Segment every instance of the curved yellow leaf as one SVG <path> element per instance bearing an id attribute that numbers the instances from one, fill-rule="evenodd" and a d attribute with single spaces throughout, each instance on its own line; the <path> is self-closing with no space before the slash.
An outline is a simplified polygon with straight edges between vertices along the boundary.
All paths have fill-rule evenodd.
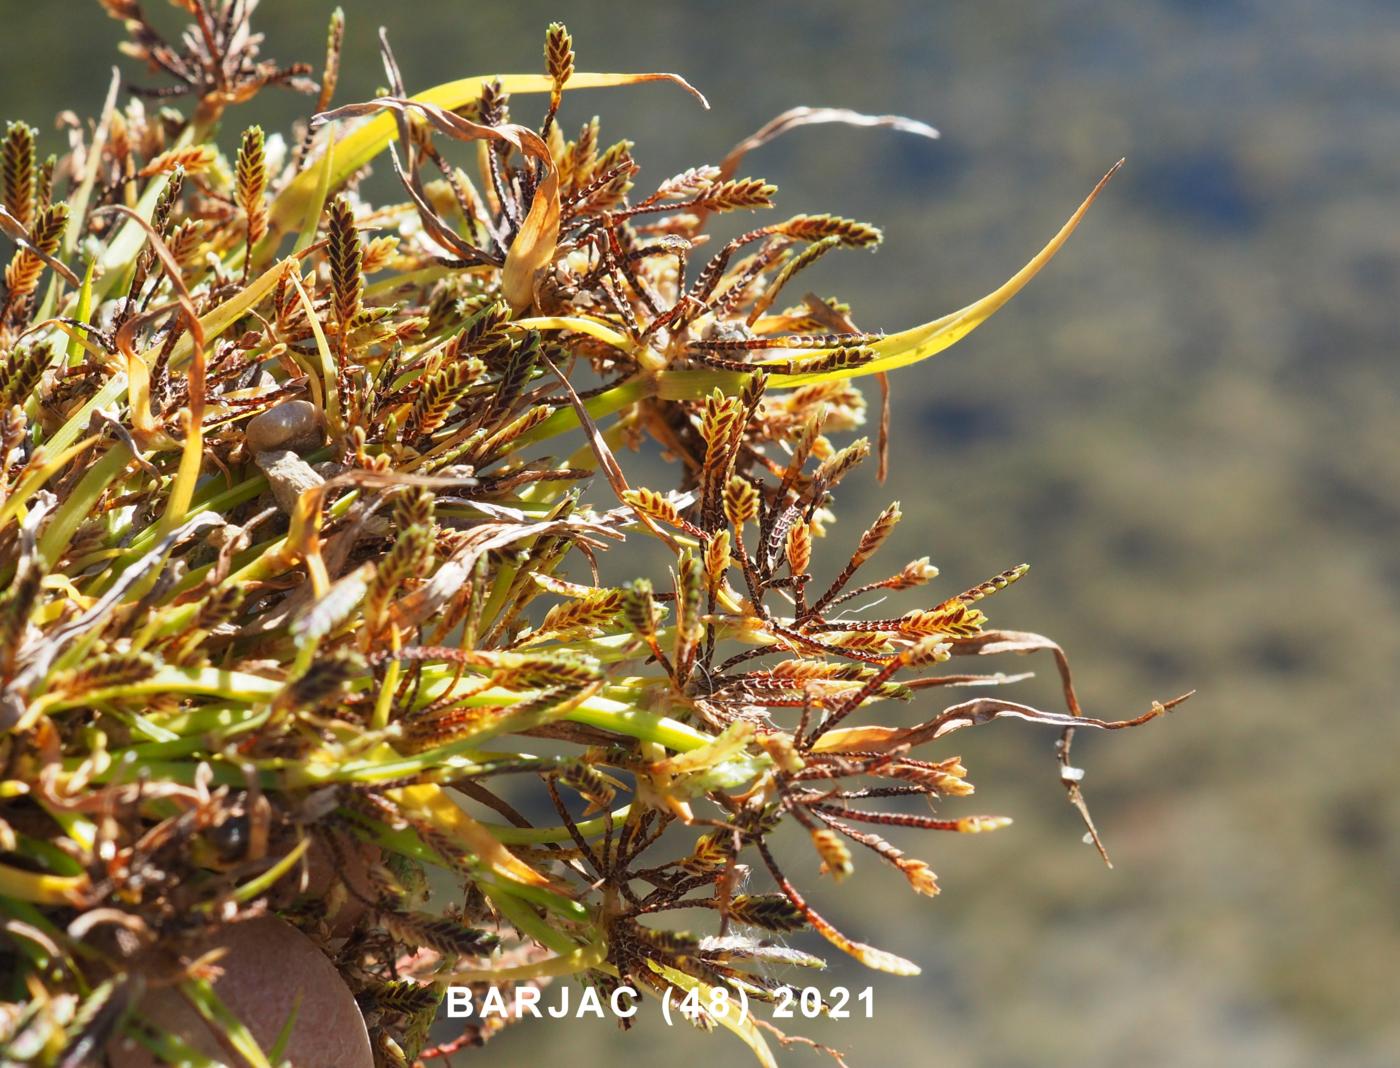
<path id="1" fill-rule="evenodd" d="M 46 905 L 79 905 L 89 885 L 87 875 L 66 876 L 30 871 L 0 864 L 0 896 Z"/>
<path id="2" fill-rule="evenodd" d="M 464 848 L 502 878 L 531 886 L 548 887 L 552 884 L 547 878 L 515 856 L 484 827 L 451 801 L 444 790 L 434 784 L 419 784 L 385 791 L 388 797 L 403 808 L 407 815 L 427 820 L 433 827 Z"/>
<path id="3" fill-rule="evenodd" d="M 738 997 L 732 994 L 723 1003 L 724 1012 L 713 1012 L 710 1007 L 715 1004 L 713 986 L 688 974 L 664 964 L 649 962 L 650 966 L 666 980 L 687 991 L 697 991 L 702 1005 L 715 1021 L 733 1033 L 747 1044 L 763 1068 L 777 1068 L 777 1063 L 763 1035 L 754 1022 L 752 1016 L 743 1012 Z"/>
<path id="4" fill-rule="evenodd" d="M 1020 271 L 991 293 L 961 309 L 940 318 L 884 338 L 869 345 L 878 355 L 875 360 L 861 365 L 828 371 L 789 375 L 772 375 L 768 381 L 768 390 L 796 387 L 885 372 L 913 364 L 943 351 L 972 332 L 1015 296 L 1058 252 L 1076 228 L 1094 201 L 1124 161 L 1120 159 L 1104 176 L 1059 231 Z M 743 387 L 746 371 L 665 371 L 658 376 L 656 394 L 664 400 L 700 399 L 716 386 L 731 394 Z M 807 350 L 784 350 L 781 358 L 770 362 L 786 363 Z"/>
<path id="5" fill-rule="evenodd" d="M 874 342 L 871 346 L 881 356 L 873 362 L 857 368 L 850 369 L 850 373 L 869 374 L 896 369 L 929 357 L 949 347 L 981 325 L 1012 298 L 1048 263 L 1067 241 L 1104 187 L 1125 161 L 1120 159 L 1104 176 L 1059 231 L 1036 256 L 999 288 L 965 308 L 933 321 Z M 835 372 L 832 377 L 848 376 L 846 371 Z"/>
<path id="6" fill-rule="evenodd" d="M 483 83 L 498 79 L 506 94 L 550 93 L 554 86 L 553 79 L 544 75 L 484 75 L 461 79 L 434 87 L 414 96 L 413 100 L 453 111 L 479 99 Z M 330 172 L 330 187 L 334 187 L 369 162 L 398 135 L 392 115 L 383 114 L 371 120 L 335 142 L 334 164 Z M 275 198 L 269 213 L 270 236 L 280 235 L 300 223 L 307 204 L 317 193 L 322 167 L 313 165 L 308 167 Z M 566 90 L 620 86 L 653 81 L 671 81 L 686 89 L 708 108 L 704 97 L 680 76 L 663 73 L 624 74 L 619 73 L 575 73 L 568 80 Z"/>

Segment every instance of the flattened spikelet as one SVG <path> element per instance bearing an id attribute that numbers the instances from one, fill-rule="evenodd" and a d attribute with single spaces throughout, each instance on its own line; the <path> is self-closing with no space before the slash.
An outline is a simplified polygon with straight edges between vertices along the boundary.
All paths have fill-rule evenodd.
<path id="1" fill-rule="evenodd" d="M 621 590 L 611 589 L 602 591 L 590 597 L 552 607 L 546 614 L 536 634 L 554 634 L 582 628 L 591 628 L 611 623 L 623 606 L 623 594 Z"/>
<path id="2" fill-rule="evenodd" d="M 683 518 L 675 505 L 663 495 L 645 488 L 623 492 L 624 501 L 649 517 L 678 529 L 694 531 L 694 527 Z"/>
<path id="3" fill-rule="evenodd" d="M 267 207 L 265 201 L 268 179 L 265 151 L 265 139 L 263 130 L 258 126 L 251 126 L 244 132 L 237 158 L 235 174 L 237 199 L 247 222 L 247 242 L 250 249 L 261 240 L 267 229 Z"/>
<path id="4" fill-rule="evenodd" d="M 345 17 L 342 9 L 338 7 L 333 11 L 328 27 L 325 58 L 320 90 L 315 111 L 320 112 L 328 109 L 338 83 L 345 27 Z"/>
<path id="5" fill-rule="evenodd" d="M 703 190 L 694 200 L 693 206 L 715 212 L 769 208 L 773 206 L 772 197 L 777 191 L 777 187 L 761 179 L 746 178 L 719 182 Z"/>
<path id="6" fill-rule="evenodd" d="M 387 910 L 377 913 L 377 921 L 380 927 L 398 941 L 417 948 L 426 947 L 449 956 L 485 956 L 499 944 L 499 936 L 466 926 L 456 919 L 424 913 Z M 384 1003 L 418 1004 L 426 995 L 416 992 L 425 990 L 431 993 L 431 988 L 415 984 L 411 987 L 397 987 Z"/>
<path id="7" fill-rule="evenodd" d="M 832 876 L 835 881 L 839 882 L 854 872 L 850 852 L 836 831 L 823 827 L 809 831 L 812 843 L 821 859 L 824 872 Z"/>
<path id="8" fill-rule="evenodd" d="M 751 482 L 741 476 L 736 475 L 731 477 L 725 487 L 723 505 L 726 518 L 733 527 L 738 528 L 756 518 L 758 509 L 758 494 Z"/>
<path id="9" fill-rule="evenodd" d="M 3 146 L 3 160 L 0 170 L 3 174 L 3 201 L 5 209 L 27 230 L 31 227 L 35 218 L 36 196 L 36 130 L 24 123 L 8 123 Z"/>
<path id="10" fill-rule="evenodd" d="M 988 596 L 1005 588 L 1025 575 L 1029 570 L 1030 564 L 1022 564 L 1002 572 L 990 579 L 971 588 L 953 599 L 966 604 L 974 603 Z"/>
<path id="11" fill-rule="evenodd" d="M 450 364 L 440 369 L 425 380 L 414 403 L 407 425 L 411 436 L 426 436 L 441 426 L 457 403 L 471 387 L 475 378 L 474 369 L 470 363 L 463 362 Z"/>
<path id="12" fill-rule="evenodd" d="M 948 606 L 932 610 L 914 610 L 899 618 L 895 626 L 902 633 L 912 635 L 944 635 L 952 637 L 964 637 L 976 635 L 987 619 L 981 611 L 961 602 L 954 602 Z"/>
<path id="13" fill-rule="evenodd" d="M 813 242 L 834 238 L 843 246 L 859 248 L 872 247 L 882 241 L 883 235 L 879 229 L 869 224 L 828 214 L 796 216 L 779 227 L 782 233 Z"/>
<path id="14" fill-rule="evenodd" d="M 6 305 L 12 309 L 34 292 L 45 265 L 44 260 L 28 249 L 20 248 L 4 271 L 7 290 Z M 32 244 L 46 255 L 53 255 L 57 250 L 67 224 L 69 210 L 67 204 L 53 204 L 37 214 L 32 233 Z"/>
<path id="15" fill-rule="evenodd" d="M 327 255 L 330 265 L 335 320 L 345 328 L 360 311 L 363 291 L 362 256 L 363 252 L 350 203 L 343 195 L 332 201 L 329 217 Z"/>
<path id="16" fill-rule="evenodd" d="M 806 926 L 806 919 L 802 912 L 796 908 L 786 896 L 780 893 L 754 895 L 744 894 L 736 895 L 729 903 L 729 913 L 736 921 L 769 930 L 783 932 L 797 930 Z"/>
<path id="17" fill-rule="evenodd" d="M 555 22 L 549 25 L 546 32 L 545 50 L 546 70 L 554 84 L 554 92 L 558 92 L 573 74 L 575 59 L 572 38 L 563 23 Z"/>
<path id="18" fill-rule="evenodd" d="M 142 652 L 105 653 L 92 658 L 88 663 L 64 673 L 53 681 L 52 689 L 70 696 L 134 682 L 149 676 L 156 670 L 156 659 L 149 654 Z"/>
<path id="19" fill-rule="evenodd" d="M 26 345 L 8 353 L 0 352 L 0 410 L 7 410 L 13 405 L 23 406 L 35 392 L 44 370 L 52 358 L 52 347 L 45 343 L 36 345 Z"/>
<path id="20" fill-rule="evenodd" d="M 153 159 L 140 170 L 139 177 L 146 178 L 159 174 L 172 172 L 178 168 L 189 174 L 202 174 L 210 168 L 218 157 L 217 152 L 213 146 L 204 145 L 172 149 L 162 153 Z"/>
<path id="21" fill-rule="evenodd" d="M 640 578 L 633 581 L 626 590 L 623 605 L 623 617 L 630 629 L 640 637 L 654 640 L 656 625 L 652 582 L 648 579 Z"/>

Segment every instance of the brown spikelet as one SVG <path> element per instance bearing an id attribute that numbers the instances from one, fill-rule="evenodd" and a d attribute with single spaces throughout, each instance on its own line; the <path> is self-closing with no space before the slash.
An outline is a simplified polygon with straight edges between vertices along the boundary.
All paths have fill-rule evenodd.
<path id="1" fill-rule="evenodd" d="M 479 119 L 483 125 L 497 126 L 509 121 L 509 97 L 499 80 L 493 79 L 482 84 L 478 105 Z"/>
<path id="2" fill-rule="evenodd" d="M 761 179 L 746 178 L 719 182 L 708 187 L 688 205 L 708 211 L 719 212 L 773 207 L 772 197 L 777 191 L 777 187 Z"/>
<path id="3" fill-rule="evenodd" d="M 834 487 L 847 473 L 869 456 L 870 444 L 867 438 L 861 437 L 823 462 L 818 469 L 814 477 L 815 483 L 826 488 Z"/>
<path id="4" fill-rule="evenodd" d="M 536 636 L 561 633 L 569 631 L 600 626 L 609 623 L 616 617 L 623 606 L 623 591 L 609 588 L 590 597 L 552 607 L 546 614 L 536 632 Z"/>
<path id="5" fill-rule="evenodd" d="M 725 487 L 723 499 L 723 506 L 726 519 L 733 527 L 738 528 L 751 521 L 758 515 L 758 493 L 751 482 L 738 474 L 730 478 Z"/>
<path id="6" fill-rule="evenodd" d="M 554 412 L 553 406 L 545 404 L 534 406 L 502 427 L 485 440 L 477 451 L 477 455 L 483 459 L 496 457 L 514 441 L 542 423 Z"/>
<path id="7" fill-rule="evenodd" d="M 152 214 L 152 226 L 164 236 L 169 234 L 172 217 L 184 187 L 185 173 L 182 168 L 176 168 L 162 187 Z M 143 257 L 148 253 L 153 263 L 155 256 L 154 250 L 148 247 L 143 252 Z"/>
<path id="8" fill-rule="evenodd" d="M 616 796 L 616 788 L 597 770 L 582 761 L 574 761 L 561 768 L 558 772 L 558 778 L 589 800 L 594 807 L 604 807 L 612 803 Z"/>
<path id="9" fill-rule="evenodd" d="M 571 199 L 577 214 L 599 213 L 617 208 L 633 185 L 633 177 L 639 168 L 630 153 L 634 143 L 629 140 L 623 140 L 612 145 L 593 163 L 590 180 L 582 185 Z"/>
<path id="10" fill-rule="evenodd" d="M 425 913 L 386 910 L 377 913 L 378 925 L 396 940 L 415 947 L 425 947 L 450 956 L 482 956 L 488 954 L 499 942 L 498 936 L 466 926 L 449 916 L 437 916 Z"/>
<path id="11" fill-rule="evenodd" d="M 786 896 L 780 893 L 765 894 L 741 894 L 733 897 L 728 904 L 729 915 L 739 922 L 774 931 L 794 931 L 806 926 L 806 919 L 802 912 L 796 908 Z"/>
<path id="12" fill-rule="evenodd" d="M 403 725 L 403 743 L 405 750 L 411 753 L 417 753 L 477 734 L 507 710 L 499 706 L 457 708 L 431 715 L 423 715 L 405 721 Z"/>
<path id="13" fill-rule="evenodd" d="M 487 304 L 472 314 L 453 343 L 459 350 L 469 354 L 480 355 L 499 344 L 506 337 L 501 328 L 510 318 L 510 307 L 504 302 L 497 301 Z"/>
<path id="14" fill-rule="evenodd" d="M 664 181 L 658 186 L 656 192 L 647 200 L 655 201 L 685 197 L 691 197 L 713 186 L 719 179 L 720 173 L 719 168 L 711 165 L 702 165 L 690 168 Z"/>
<path id="15" fill-rule="evenodd" d="M 767 312 L 784 288 L 795 276 L 841 244 L 840 237 L 829 236 L 815 242 L 787 261 L 753 306 L 747 318 L 747 324 L 752 327 L 762 315 Z"/>
<path id="16" fill-rule="evenodd" d="M 652 584 L 649 579 L 639 578 L 630 583 L 624 595 L 623 608 L 623 618 L 631 630 L 643 639 L 654 640 L 656 628 L 656 615 Z"/>
<path id="17" fill-rule="evenodd" d="M 93 692 L 107 687 L 118 686 L 145 678 L 154 672 L 156 665 L 155 657 L 143 652 L 128 652 L 103 654 L 92 658 L 81 666 L 64 673 L 53 680 L 51 687 L 54 691 L 70 695 Z"/>
<path id="18" fill-rule="evenodd" d="M 410 486 L 396 497 L 392 513 L 394 527 L 401 529 L 413 526 L 433 527 L 435 514 L 435 501 L 433 493 L 424 486 Z"/>
<path id="19" fill-rule="evenodd" d="M 5 272 L 5 282 L 7 289 L 5 306 L 7 310 L 15 308 L 34 292 L 45 264 L 42 258 L 26 248 L 20 248 L 12 259 Z M 38 213 L 32 232 L 32 244 L 46 255 L 53 255 L 57 250 L 68 220 L 68 205 L 59 202 Z"/>
<path id="20" fill-rule="evenodd" d="M 600 129 L 599 118 L 595 116 L 581 127 L 578 139 L 572 144 L 572 150 L 568 153 L 565 170 L 567 175 L 569 193 L 576 196 L 591 180 L 596 167 Z"/>
<path id="21" fill-rule="evenodd" d="M 912 760 L 889 763 L 883 770 L 891 778 L 917 783 L 939 795 L 949 797 L 959 797 L 970 796 L 975 792 L 973 784 L 966 780 L 966 769 L 956 756 L 936 763 Z"/>
<path id="22" fill-rule="evenodd" d="M 321 112 L 328 109 L 338 83 L 345 27 L 345 17 L 342 9 L 338 6 L 331 15 L 327 34 L 326 53 L 320 89 L 315 110 Z"/>
<path id="23" fill-rule="evenodd" d="M 922 557 L 905 565 L 898 575 L 891 579 L 886 587 L 890 589 L 900 589 L 909 588 L 926 584 L 939 575 L 938 568 L 929 563 L 928 557 Z"/>
<path id="24" fill-rule="evenodd" d="M 901 633 L 911 635 L 941 635 L 953 637 L 967 637 L 975 635 L 986 621 L 985 613 L 962 602 L 954 601 L 947 606 L 929 610 L 914 610 L 899 618 L 892 627 Z"/>
<path id="25" fill-rule="evenodd" d="M 549 25 L 546 32 L 545 55 L 547 72 L 554 84 L 557 93 L 573 74 L 575 61 L 572 38 L 564 24 L 556 22 Z"/>
<path id="26" fill-rule="evenodd" d="M 278 704 L 288 708 L 310 708 L 331 701 L 339 696 L 351 680 L 364 675 L 365 667 L 363 659 L 351 649 L 340 648 L 314 662 L 304 673 L 289 684 L 278 697 Z"/>
<path id="27" fill-rule="evenodd" d="M 858 567 L 869 559 L 875 553 L 888 537 L 902 517 L 899 501 L 895 501 L 887 507 L 864 533 L 852 558 L 852 568 Z"/>
<path id="28" fill-rule="evenodd" d="M 41 568 L 31 566 L 23 569 L 12 582 L 8 589 L 0 593 L 0 672 L 8 676 L 20 650 L 21 642 L 41 587 L 43 573 Z"/>
<path id="29" fill-rule="evenodd" d="M 167 243 L 175 262 L 183 268 L 191 265 L 199 251 L 204 233 L 204 223 L 199 220 L 189 219 L 179 224 L 172 233 Z"/>
<path id="30" fill-rule="evenodd" d="M 53 202 L 54 186 L 55 175 L 57 166 L 57 157 L 51 153 L 40 165 L 36 191 L 36 211 L 41 212 L 48 208 Z"/>
<path id="31" fill-rule="evenodd" d="M 832 639 L 844 650 L 858 651 L 878 653 L 887 651 L 889 647 L 889 640 L 887 635 L 875 630 L 868 631 L 853 631 L 842 634 L 837 638 Z"/>
<path id="32" fill-rule="evenodd" d="M 858 345 L 844 345 L 826 352 L 817 353 L 783 362 L 765 365 L 766 369 L 775 374 L 799 374 L 820 373 L 857 368 L 872 362 L 879 357 L 874 349 Z"/>
<path id="33" fill-rule="evenodd" d="M 347 198 L 339 196 L 331 203 L 329 216 L 327 255 L 330 266 L 333 303 L 336 319 L 344 333 L 360 311 L 363 291 L 362 246 L 356 229 L 353 211 Z"/>
<path id="34" fill-rule="evenodd" d="M 1025 563 L 1006 570 L 994 577 L 969 589 L 951 600 L 961 602 L 965 604 L 971 604 L 1005 588 L 1020 579 L 1029 571 L 1030 565 Z"/>
<path id="35" fill-rule="evenodd" d="M 376 982 L 369 985 L 361 996 L 380 1009 L 408 1015 L 413 1015 L 436 1007 L 441 997 L 441 992 L 432 983 L 422 983 L 409 979 L 397 979 L 386 982 Z M 391 918 L 381 912 L 380 917 L 386 919 L 385 929 L 409 930 L 400 913 Z"/>
<path id="36" fill-rule="evenodd" d="M 247 243 L 250 250 L 261 240 L 267 229 L 267 206 L 265 201 L 268 179 L 265 152 L 265 136 L 260 126 L 251 126 L 243 133 L 235 169 L 236 197 L 245 217 L 247 226 Z"/>
<path id="37" fill-rule="evenodd" d="M 651 518 L 676 528 L 698 535 L 700 531 L 681 516 L 678 508 L 665 496 L 647 488 L 624 491 L 622 497 L 624 502 Z"/>
<path id="38" fill-rule="evenodd" d="M 697 839 L 695 846 L 690 855 L 681 863 L 681 867 L 692 874 L 705 874 L 724 867 L 733 855 L 733 836 L 723 831 L 716 831 L 703 835 Z"/>
<path id="39" fill-rule="evenodd" d="M 208 630 L 235 619 L 248 592 L 241 585 L 231 584 L 216 589 L 203 603 L 195 620 L 194 629 Z"/>
<path id="40" fill-rule="evenodd" d="M 139 177 L 147 178 L 159 174 L 171 172 L 180 167 L 188 174 L 200 174 L 208 170 L 218 156 L 213 146 L 203 145 L 172 149 L 159 155 L 144 166 L 138 173 Z"/>
<path id="41" fill-rule="evenodd" d="M 475 360 L 448 364 L 424 380 L 409 416 L 405 433 L 410 438 L 426 436 L 442 425 L 454 407 L 470 388 L 482 368 L 480 362 Z"/>
<path id="42" fill-rule="evenodd" d="M 675 648 L 677 676 L 682 681 L 688 677 L 698 645 L 704 633 L 702 601 L 704 573 L 700 563 L 688 549 L 682 552 L 678 560 L 675 588 L 676 594 L 676 644 Z"/>
<path id="43" fill-rule="evenodd" d="M 824 873 L 831 875 L 838 883 L 854 871 L 850 851 L 841 840 L 837 832 L 829 828 L 821 827 L 810 831 L 811 840 L 822 861 Z"/>
<path id="44" fill-rule="evenodd" d="M 572 39 L 564 24 L 555 21 L 547 27 L 544 52 L 547 73 L 552 81 L 549 109 L 542 127 L 543 132 L 547 135 L 552 131 L 555 116 L 560 105 L 563 88 L 574 72 L 575 58 Z"/>
<path id="45" fill-rule="evenodd" d="M 911 857 L 902 857 L 893 861 L 916 892 L 928 896 L 936 896 L 940 891 L 936 875 L 926 862 Z"/>
<path id="46" fill-rule="evenodd" d="M 362 256 L 362 274 L 367 275 L 372 274 L 389 266 L 397 252 L 400 242 L 398 237 L 386 236 L 373 239 L 365 245 Z"/>
<path id="47" fill-rule="evenodd" d="M 26 345 L 7 353 L 0 352 L 0 410 L 8 411 L 13 406 L 23 407 L 33 394 L 52 357 L 52 347 L 46 343 L 37 345 Z"/>
<path id="48" fill-rule="evenodd" d="M 721 530 L 708 537 L 705 548 L 705 568 L 708 585 L 712 591 L 717 591 L 723 586 L 730 564 L 731 537 L 728 530 Z"/>
<path id="49" fill-rule="evenodd" d="M 27 230 L 33 226 L 36 209 L 36 130 L 23 122 L 8 124 L 3 146 L 3 158 L 0 162 L 0 171 L 3 175 L 3 201 L 5 209 Z"/>
<path id="50" fill-rule="evenodd" d="M 920 639 L 912 646 L 900 653 L 898 660 L 899 666 L 911 668 L 948 660 L 950 656 L 950 646 L 942 638 L 942 634 L 934 634 Z"/>
<path id="51" fill-rule="evenodd" d="M 814 242 L 833 238 L 843 246 L 858 248 L 872 247 L 882 241 L 884 235 L 878 228 L 862 222 L 827 214 L 796 216 L 775 228 L 788 236 Z"/>
<path id="52" fill-rule="evenodd" d="M 795 576 L 806 574 L 810 565 L 812 549 L 811 532 L 809 525 L 803 522 L 796 522 L 788 530 L 785 548 L 791 574 Z"/>
<path id="53" fill-rule="evenodd" d="M 541 339 L 538 332 L 531 331 L 525 340 L 515 345 L 502 366 L 500 378 L 495 387 L 492 408 L 495 413 L 507 413 L 512 410 L 535 372 L 541 347 Z"/>
<path id="54" fill-rule="evenodd" d="M 721 495 L 731 469 L 736 434 L 741 430 L 738 399 L 724 396 L 717 390 L 706 398 L 700 425 L 700 433 L 706 446 L 700 481 L 700 500 L 702 523 L 709 530 L 718 526 L 721 513 Z"/>
<path id="55" fill-rule="evenodd" d="M 399 592 L 405 580 L 431 569 L 434 544 L 431 528 L 428 524 L 416 523 L 402 528 L 389 552 L 378 561 L 366 595 L 366 615 L 370 623 L 370 630 L 376 630 L 382 624 L 390 599 Z"/>

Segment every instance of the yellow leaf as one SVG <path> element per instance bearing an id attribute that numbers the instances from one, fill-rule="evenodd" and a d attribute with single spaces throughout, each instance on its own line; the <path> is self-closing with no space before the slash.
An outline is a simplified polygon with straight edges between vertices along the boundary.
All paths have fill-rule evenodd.
<path id="1" fill-rule="evenodd" d="M 431 88 L 413 97 L 417 101 L 453 111 L 479 99 L 483 84 L 494 79 L 499 81 L 506 94 L 549 93 L 553 88 L 553 79 L 543 75 L 486 75 L 465 78 Z M 367 164 L 398 135 L 392 115 L 384 114 L 376 117 L 335 142 L 335 156 L 329 184 L 333 188 Z M 315 196 L 320 182 L 320 167 L 309 166 L 279 194 L 271 206 L 269 216 L 270 234 L 284 233 L 300 222 L 307 202 Z M 566 90 L 620 86 L 652 81 L 673 81 L 694 95 L 708 108 L 705 98 L 679 76 L 661 73 L 633 74 L 605 73 L 574 73 L 569 80 Z"/>
<path id="2" fill-rule="evenodd" d="M 768 390 L 795 387 L 886 372 L 923 360 L 948 348 L 982 324 L 1019 292 L 1060 250 L 1102 190 L 1124 161 L 1120 160 L 1106 174 L 1058 232 L 1024 267 L 993 292 L 965 307 L 940 318 L 884 338 L 869 345 L 878 355 L 874 361 L 823 372 L 770 376 Z M 747 372 L 700 371 L 664 371 L 659 377 L 656 395 L 665 400 L 699 399 L 715 386 L 732 395 L 741 388 Z M 781 359 L 772 362 L 787 363 L 804 350 L 785 350 Z"/>
<path id="3" fill-rule="evenodd" d="M 407 815 L 426 820 L 436 829 L 464 848 L 502 878 L 532 886 L 547 887 L 551 885 L 548 879 L 516 857 L 484 827 L 456 805 L 440 787 L 434 784 L 419 784 L 385 791 L 388 797 L 403 808 Z"/>
<path id="4" fill-rule="evenodd" d="M 753 1021 L 752 1014 L 743 1014 L 738 996 L 731 991 L 723 1003 L 724 1012 L 713 1012 L 710 1007 L 716 1003 L 713 992 L 715 988 L 704 982 L 669 966 L 654 963 L 650 966 L 667 980 L 677 986 L 688 991 L 697 991 L 701 1005 L 712 1018 L 746 1043 L 764 1068 L 777 1068 L 777 1063 L 765 1039 Z"/>

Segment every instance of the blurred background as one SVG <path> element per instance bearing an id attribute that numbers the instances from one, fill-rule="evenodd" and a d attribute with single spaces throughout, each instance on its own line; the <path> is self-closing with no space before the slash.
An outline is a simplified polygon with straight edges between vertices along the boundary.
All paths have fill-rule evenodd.
<path id="1" fill-rule="evenodd" d="M 980 791 L 959 810 L 1013 815 L 1015 826 L 996 835 L 899 838 L 940 873 L 941 897 L 918 898 L 872 857 L 840 893 L 818 882 L 810 853 L 791 849 L 791 872 L 850 933 L 918 960 L 924 975 L 905 981 L 835 964 L 827 983 L 874 987 L 875 1017 L 793 1027 L 847 1052 L 852 1065 L 934 1061 L 978 1066 L 1400 1064 L 1400 787 L 1400 554 L 1400 360 L 1400 14 L 1389 0 L 1151 0 L 1137 4 L 814 2 L 651 4 L 342 0 L 349 26 L 339 103 L 369 96 L 382 81 L 374 31 L 386 25 L 411 90 L 471 74 L 540 70 L 544 25 L 566 17 L 584 70 L 673 70 L 709 95 L 710 113 L 665 85 L 567 95 L 566 130 L 600 113 L 605 140 L 636 139 L 641 187 L 723 153 L 775 114 L 798 103 L 907 114 L 941 128 L 936 143 L 880 130 L 808 127 L 750 156 L 744 170 L 778 183 L 781 212 L 830 211 L 881 225 L 887 238 L 875 258 L 830 256 L 805 278 L 810 288 L 849 299 L 861 326 L 897 330 L 962 306 L 1001 283 L 1049 237 L 1113 160 L 1129 161 L 1054 264 L 986 326 L 939 358 L 894 377 L 894 470 L 883 488 L 868 470 L 843 485 L 834 554 L 892 497 L 906 511 L 887 562 L 930 554 L 949 593 L 1026 559 L 1031 576 L 987 605 L 993 624 L 1051 634 L 1068 650 L 1087 711 L 1121 718 L 1194 687 L 1200 693 L 1164 723 L 1076 742 L 1087 793 L 1117 870 L 1103 868 L 1058 785 L 1052 733 L 1026 725 L 993 725 L 952 738 Z M 0 111 L 42 125 L 41 153 L 62 148 L 50 119 L 62 107 L 90 115 L 100 107 L 120 31 L 87 0 L 1 1 Z M 631 1036 L 606 1023 L 543 1021 L 502 1034 L 487 1056 L 606 1063 L 614 1057 L 746 1058 L 732 1039 L 668 1032 L 650 1010 Z M 320 63 L 329 0 L 268 0 L 259 15 L 272 57 Z M 283 126 L 306 112 L 306 98 L 271 92 L 228 118 L 227 147 L 246 121 Z M 1006 695 L 1056 708 L 1052 664 L 1014 661 L 1039 675 Z M 539 98 L 520 99 L 520 121 L 538 122 Z M 793 1048 L 783 1063 L 818 1063 L 817 1054 Z M 906 714 L 924 719 L 937 707 L 931 695 Z"/>

